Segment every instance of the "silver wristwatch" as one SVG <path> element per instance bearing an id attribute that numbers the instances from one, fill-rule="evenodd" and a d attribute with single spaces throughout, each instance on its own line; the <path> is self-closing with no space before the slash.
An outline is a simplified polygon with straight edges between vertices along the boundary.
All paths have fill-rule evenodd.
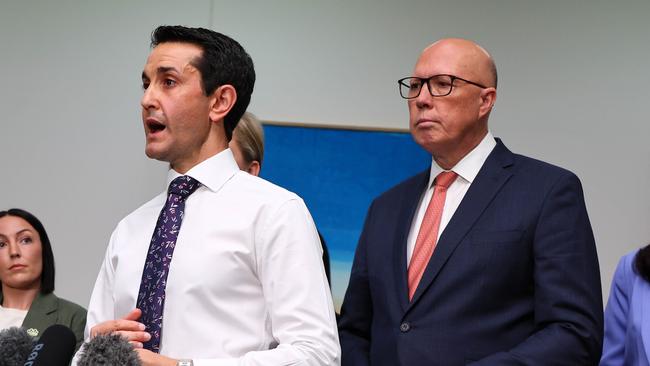
<path id="1" fill-rule="evenodd" d="M 193 360 L 189 359 L 181 359 L 177 361 L 177 366 L 193 366 Z"/>

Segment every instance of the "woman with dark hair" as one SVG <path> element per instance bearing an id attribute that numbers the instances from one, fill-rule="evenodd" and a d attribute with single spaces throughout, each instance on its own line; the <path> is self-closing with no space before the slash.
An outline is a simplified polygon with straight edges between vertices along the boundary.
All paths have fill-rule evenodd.
<path id="1" fill-rule="evenodd" d="M 54 257 L 49 239 L 41 222 L 29 212 L 19 209 L 12 209 L 0 212 L 0 328 L 23 327 L 33 338 L 38 338 L 46 328 L 54 324 L 66 325 L 75 333 L 78 349 L 82 342 L 86 318 L 86 310 L 80 306 L 54 295 L 55 275 Z"/>
<path id="2" fill-rule="evenodd" d="M 650 244 L 625 256 L 619 261 L 611 286 L 610 294 L 605 313 L 605 333 L 602 357 L 600 362 L 600 366 L 627 365 L 650 365 L 650 303 Z"/>

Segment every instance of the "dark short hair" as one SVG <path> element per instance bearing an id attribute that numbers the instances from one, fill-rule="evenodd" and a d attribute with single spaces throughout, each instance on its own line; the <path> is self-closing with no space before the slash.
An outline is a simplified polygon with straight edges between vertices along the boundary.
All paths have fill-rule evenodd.
<path id="1" fill-rule="evenodd" d="M 36 231 L 39 235 L 42 249 L 42 262 L 41 285 L 40 292 L 43 294 L 48 294 L 53 292 L 55 287 L 55 268 L 53 252 L 52 250 L 50 241 L 46 231 L 40 220 L 30 213 L 24 210 L 16 208 L 14 208 L 4 211 L 0 211 L 0 218 L 7 216 L 12 216 L 21 218 L 30 224 Z"/>
<path id="2" fill-rule="evenodd" d="M 634 268 L 637 273 L 646 281 L 650 282 L 650 245 L 646 245 L 639 250 L 635 256 L 634 263 Z"/>
<path id="3" fill-rule="evenodd" d="M 232 137 L 232 132 L 249 105 L 255 82 L 255 73 L 252 59 L 238 42 L 227 36 L 209 29 L 162 25 L 153 31 L 151 37 L 151 47 L 155 47 L 161 43 L 174 42 L 189 43 L 199 46 L 203 51 L 202 57 L 193 61 L 192 65 L 198 69 L 201 75 L 203 91 L 207 97 L 220 86 L 228 84 L 233 86 L 237 94 L 236 102 L 224 119 L 224 128 L 228 142 Z"/>

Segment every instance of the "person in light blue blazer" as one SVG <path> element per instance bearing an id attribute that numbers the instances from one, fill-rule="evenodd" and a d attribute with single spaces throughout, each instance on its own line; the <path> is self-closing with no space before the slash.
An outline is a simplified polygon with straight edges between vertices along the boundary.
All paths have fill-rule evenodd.
<path id="1" fill-rule="evenodd" d="M 602 357 L 600 362 L 601 366 L 625 365 L 630 366 L 649 366 L 650 342 L 650 245 L 621 257 L 611 285 L 610 294 L 605 313 L 605 333 Z"/>

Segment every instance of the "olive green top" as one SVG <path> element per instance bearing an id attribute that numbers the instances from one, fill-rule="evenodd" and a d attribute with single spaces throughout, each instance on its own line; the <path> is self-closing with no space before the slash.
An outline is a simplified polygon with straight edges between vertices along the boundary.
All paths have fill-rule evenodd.
<path id="1" fill-rule="evenodd" d="M 44 294 L 39 293 L 32 303 L 24 320 L 22 326 L 27 332 L 30 335 L 37 339 L 39 338 L 45 329 L 52 325 L 57 324 L 63 325 L 71 329 L 75 335 L 77 341 L 75 351 L 79 349 L 84 340 L 84 330 L 86 322 L 86 309 L 76 304 L 58 297 L 54 293 Z M 3 295 L 0 291 L 0 304 L 2 303 Z"/>

